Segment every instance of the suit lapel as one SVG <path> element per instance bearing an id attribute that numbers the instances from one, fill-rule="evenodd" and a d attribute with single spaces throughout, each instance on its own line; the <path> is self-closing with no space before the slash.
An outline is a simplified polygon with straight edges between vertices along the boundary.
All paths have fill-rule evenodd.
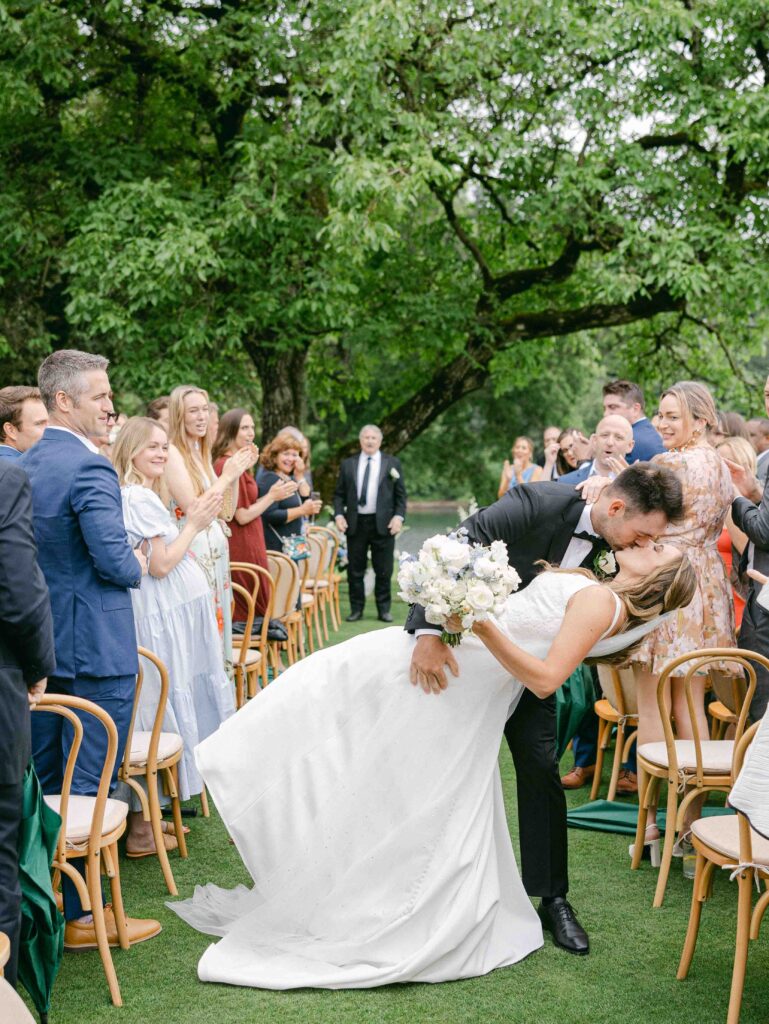
<path id="1" fill-rule="evenodd" d="M 385 476 L 385 464 L 388 457 L 382 453 L 380 460 L 379 475 L 377 485 L 377 491 L 381 486 Z"/>

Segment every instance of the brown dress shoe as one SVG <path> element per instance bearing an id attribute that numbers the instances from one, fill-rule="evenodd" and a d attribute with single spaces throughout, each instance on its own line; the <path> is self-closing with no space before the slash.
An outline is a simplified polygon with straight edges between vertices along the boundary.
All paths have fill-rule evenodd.
<path id="1" fill-rule="evenodd" d="M 620 772 L 618 779 L 616 790 L 617 794 L 632 795 L 638 793 L 637 774 L 631 771 L 622 769 Z"/>
<path id="2" fill-rule="evenodd" d="M 575 766 L 571 771 L 561 778 L 561 783 L 564 789 L 577 789 L 587 785 L 592 781 L 596 766 L 581 767 Z"/>
<path id="3" fill-rule="evenodd" d="M 69 951 L 76 952 L 98 949 L 93 922 L 67 921 L 65 929 L 64 948 Z M 127 917 L 126 922 L 130 946 L 154 938 L 162 929 L 160 922 L 152 919 L 136 919 Z M 104 909 L 105 921 L 108 943 L 111 948 L 119 947 L 117 927 L 111 906 L 107 905 Z"/>

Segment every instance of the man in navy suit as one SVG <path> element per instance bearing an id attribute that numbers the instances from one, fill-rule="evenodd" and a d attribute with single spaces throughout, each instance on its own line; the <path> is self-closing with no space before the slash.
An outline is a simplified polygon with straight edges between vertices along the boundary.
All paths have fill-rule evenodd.
<path id="1" fill-rule="evenodd" d="M 38 381 L 50 422 L 41 440 L 18 461 L 30 479 L 39 562 L 49 588 L 53 617 L 56 667 L 49 679 L 48 692 L 75 695 L 100 705 L 112 718 L 119 732 L 115 776 L 123 755 L 132 709 L 138 664 L 130 588 L 139 587 L 147 563 L 140 550 L 132 551 L 124 527 L 118 475 L 96 445 L 108 434 L 108 416 L 113 410 L 106 358 L 72 350 L 59 350 L 47 358 L 40 367 Z M 59 792 L 73 733 L 59 715 L 34 715 L 32 743 L 35 766 L 45 793 Z M 83 716 L 85 734 L 72 783 L 72 794 L 95 795 L 106 750 L 106 732 L 91 716 Z M 85 915 L 73 883 L 63 879 L 64 910 L 66 919 L 65 947 L 75 949 L 97 948 L 91 915 Z M 142 941 L 160 932 L 159 922 L 128 919 L 130 942 Z M 109 909 L 106 913 L 109 942 L 118 942 L 114 919 Z"/>
<path id="2" fill-rule="evenodd" d="M 660 436 L 646 416 L 644 409 L 644 397 L 641 388 L 635 383 L 625 380 L 617 380 L 606 384 L 603 388 L 604 415 L 616 414 L 622 416 L 633 426 L 634 446 L 632 451 L 627 462 L 648 461 L 665 450 Z"/>
<path id="3" fill-rule="evenodd" d="M 17 460 L 26 451 L 39 441 L 48 423 L 48 413 L 37 388 L 22 386 L 8 386 L 0 390 L 0 457 Z"/>
<path id="4" fill-rule="evenodd" d="M 625 469 L 634 445 L 634 438 L 632 428 L 625 417 L 617 415 L 606 415 L 598 424 L 591 438 L 591 444 L 595 453 L 594 458 L 583 463 L 578 469 L 558 477 L 558 483 L 575 486 L 595 474 L 608 477 L 612 480 Z"/>

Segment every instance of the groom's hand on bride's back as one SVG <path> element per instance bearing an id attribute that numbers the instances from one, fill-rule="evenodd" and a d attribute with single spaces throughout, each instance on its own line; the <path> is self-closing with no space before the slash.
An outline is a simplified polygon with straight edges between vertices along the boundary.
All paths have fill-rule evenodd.
<path id="1" fill-rule="evenodd" d="M 447 667 L 455 677 L 459 676 L 458 664 L 451 648 L 442 642 L 438 635 L 422 635 L 417 638 L 410 668 L 410 677 L 412 684 L 421 686 L 425 693 L 434 693 L 438 694 L 448 686 Z"/>

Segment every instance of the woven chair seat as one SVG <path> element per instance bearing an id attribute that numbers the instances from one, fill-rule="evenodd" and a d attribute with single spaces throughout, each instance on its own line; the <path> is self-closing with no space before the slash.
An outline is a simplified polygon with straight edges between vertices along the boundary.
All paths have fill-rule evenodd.
<path id="1" fill-rule="evenodd" d="M 737 865 L 740 855 L 739 822 L 737 815 L 716 815 L 695 821 L 691 827 L 692 833 L 706 845 L 721 855 L 731 859 Z M 769 842 L 751 828 L 752 858 L 755 863 L 766 865 L 767 872 L 769 872 Z"/>
<path id="2" fill-rule="evenodd" d="M 96 797 L 70 794 L 67 811 L 66 832 L 66 840 L 68 844 L 78 845 L 88 841 L 90 834 Z M 125 802 L 108 798 L 105 804 L 102 835 L 107 835 L 113 832 L 126 820 L 129 808 Z M 60 813 L 61 795 L 46 795 L 44 800 L 56 813 Z"/>
<path id="3" fill-rule="evenodd" d="M 701 746 L 703 770 L 706 774 L 727 775 L 731 773 L 734 744 L 729 740 L 702 740 Z M 638 754 L 651 763 L 660 767 L 668 767 L 668 754 L 665 742 L 646 743 L 638 747 Z M 679 768 L 689 771 L 696 771 L 697 765 L 694 742 L 690 740 L 675 740 L 675 746 L 677 759 Z"/>
<path id="4" fill-rule="evenodd" d="M 132 767 L 147 765 L 151 735 L 151 731 L 134 731 L 131 744 L 130 763 Z M 164 761 L 183 749 L 183 741 L 180 735 L 174 733 L 160 732 L 157 754 L 158 761 Z"/>

